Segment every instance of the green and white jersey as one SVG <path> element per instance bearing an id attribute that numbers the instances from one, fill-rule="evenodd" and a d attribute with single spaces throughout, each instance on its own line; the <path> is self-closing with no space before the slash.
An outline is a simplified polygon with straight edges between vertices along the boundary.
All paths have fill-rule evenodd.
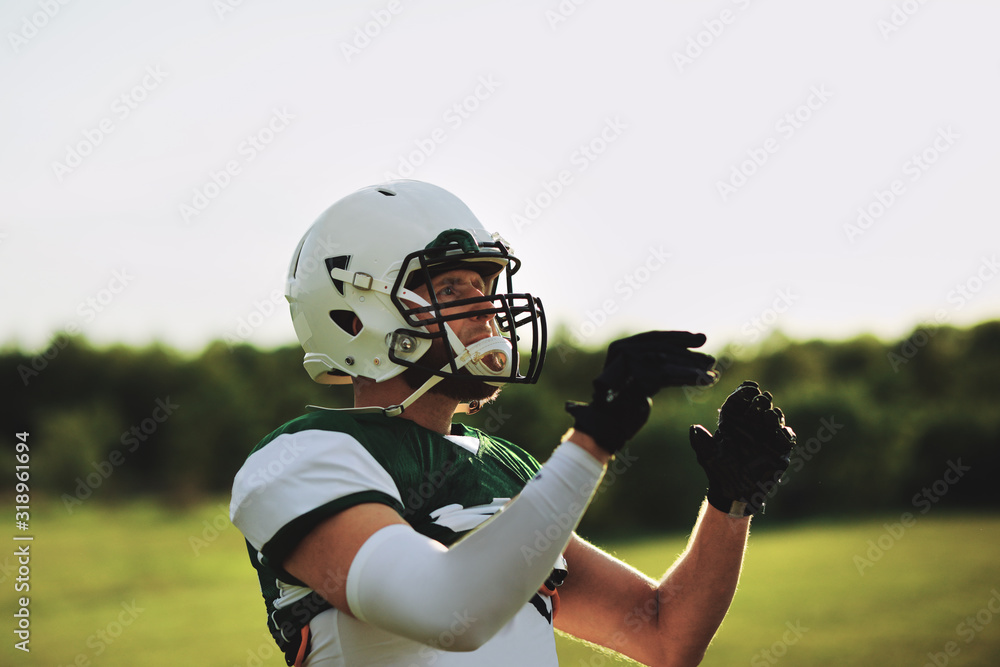
<path id="1" fill-rule="evenodd" d="M 394 508 L 417 532 L 448 545 L 489 518 L 522 489 L 541 466 L 532 456 L 514 445 L 458 423 L 451 436 L 442 436 L 405 419 L 322 410 L 294 419 L 267 436 L 255 447 L 235 477 L 230 511 L 232 520 L 245 536 L 252 563 L 257 570 L 268 613 L 269 629 L 288 657 L 294 658 L 302 626 L 308 621 L 311 633 L 309 665 L 478 665 L 557 665 L 550 600 L 537 594 L 504 629 L 477 651 L 461 653 L 440 650 L 390 634 L 337 611 L 280 566 L 302 538 L 321 522 L 347 507 L 376 501 Z M 455 633 L 469 621 L 456 612 Z M 343 583 L 347 572 L 330 574 Z M 449 637 L 441 637 L 441 648 L 448 648 Z"/>

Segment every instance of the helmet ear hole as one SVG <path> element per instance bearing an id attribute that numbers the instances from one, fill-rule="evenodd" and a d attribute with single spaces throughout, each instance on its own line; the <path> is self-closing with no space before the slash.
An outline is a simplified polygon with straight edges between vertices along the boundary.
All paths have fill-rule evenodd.
<path id="1" fill-rule="evenodd" d="M 330 310 L 329 315 L 331 320 L 346 333 L 352 336 L 356 336 L 363 329 L 363 325 L 354 312 L 347 310 Z"/>

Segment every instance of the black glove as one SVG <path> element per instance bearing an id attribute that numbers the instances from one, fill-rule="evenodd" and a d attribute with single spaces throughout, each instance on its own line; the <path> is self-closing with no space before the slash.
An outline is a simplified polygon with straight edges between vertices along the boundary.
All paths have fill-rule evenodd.
<path id="1" fill-rule="evenodd" d="M 575 418 L 574 428 L 592 437 L 600 447 L 613 454 L 638 432 L 648 419 L 653 396 L 664 386 L 711 385 L 718 379 L 712 368 L 715 362 L 712 356 L 687 349 L 702 346 L 707 341 L 703 333 L 651 331 L 613 342 L 609 347 L 603 370 L 593 382 L 594 392 L 590 403 L 568 402 L 565 409 Z"/>
<path id="2" fill-rule="evenodd" d="M 796 441 L 795 431 L 785 425 L 784 417 L 780 409 L 772 406 L 771 393 L 761 393 L 756 382 L 745 381 L 727 398 L 719 412 L 718 428 L 714 435 L 700 425 L 692 425 L 689 433 L 691 445 L 708 478 L 708 501 L 714 507 L 733 516 L 747 516 L 763 511 L 766 498 L 788 468 L 790 452 Z"/>

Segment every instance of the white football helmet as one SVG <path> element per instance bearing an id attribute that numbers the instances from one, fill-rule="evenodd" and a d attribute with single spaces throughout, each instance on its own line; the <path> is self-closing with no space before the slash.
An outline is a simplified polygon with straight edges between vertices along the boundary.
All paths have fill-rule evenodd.
<path id="1" fill-rule="evenodd" d="M 341 199 L 325 211 L 305 234 L 293 256 L 285 289 L 295 331 L 305 352 L 304 367 L 314 381 L 326 384 L 349 383 L 356 375 L 382 382 L 413 366 L 431 372 L 431 380 L 394 412 L 397 414 L 442 377 L 478 375 L 491 384 L 536 382 L 541 370 L 546 346 L 546 324 L 540 300 L 526 293 L 513 293 L 511 278 L 521 264 L 498 234 L 491 235 L 463 202 L 443 188 L 417 181 L 401 180 L 364 188 Z M 430 284 L 434 275 L 457 268 L 470 269 L 482 274 L 486 287 L 484 296 L 447 302 L 447 308 L 466 307 L 445 315 Z M 494 335 L 466 346 L 459 340 L 447 322 L 477 315 L 490 315 Z M 439 337 L 451 357 L 443 367 L 428 368 L 419 361 Z M 412 290 L 427 285 L 428 300 Z M 530 333 L 528 342 L 520 344 L 519 331 Z"/>

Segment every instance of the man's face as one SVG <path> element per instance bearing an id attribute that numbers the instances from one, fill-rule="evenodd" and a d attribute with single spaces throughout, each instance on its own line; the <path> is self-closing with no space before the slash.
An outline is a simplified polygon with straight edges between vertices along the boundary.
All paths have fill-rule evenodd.
<path id="1" fill-rule="evenodd" d="M 433 289 L 437 302 L 443 306 L 440 310 L 442 315 L 449 316 L 485 309 L 484 303 L 447 307 L 447 303 L 464 299 L 483 297 L 489 291 L 485 280 L 478 272 L 465 269 L 456 269 L 439 274 L 433 278 L 431 287 L 422 285 L 411 290 L 427 301 L 431 301 L 429 290 Z M 499 388 L 485 383 L 471 374 L 466 377 L 445 378 L 429 391 L 462 401 L 491 399 L 499 392 Z M 494 314 L 479 314 L 450 320 L 444 325 L 428 324 L 428 330 L 435 332 L 442 326 L 449 326 L 463 344 L 468 345 L 497 334 Z M 431 348 L 419 359 L 422 365 L 437 369 L 444 368 L 451 358 L 445 340 L 438 338 L 433 340 Z M 412 389 L 418 389 L 432 374 L 422 369 L 410 368 L 401 375 Z M 429 313 L 416 316 L 422 319 L 430 319 Z"/>

